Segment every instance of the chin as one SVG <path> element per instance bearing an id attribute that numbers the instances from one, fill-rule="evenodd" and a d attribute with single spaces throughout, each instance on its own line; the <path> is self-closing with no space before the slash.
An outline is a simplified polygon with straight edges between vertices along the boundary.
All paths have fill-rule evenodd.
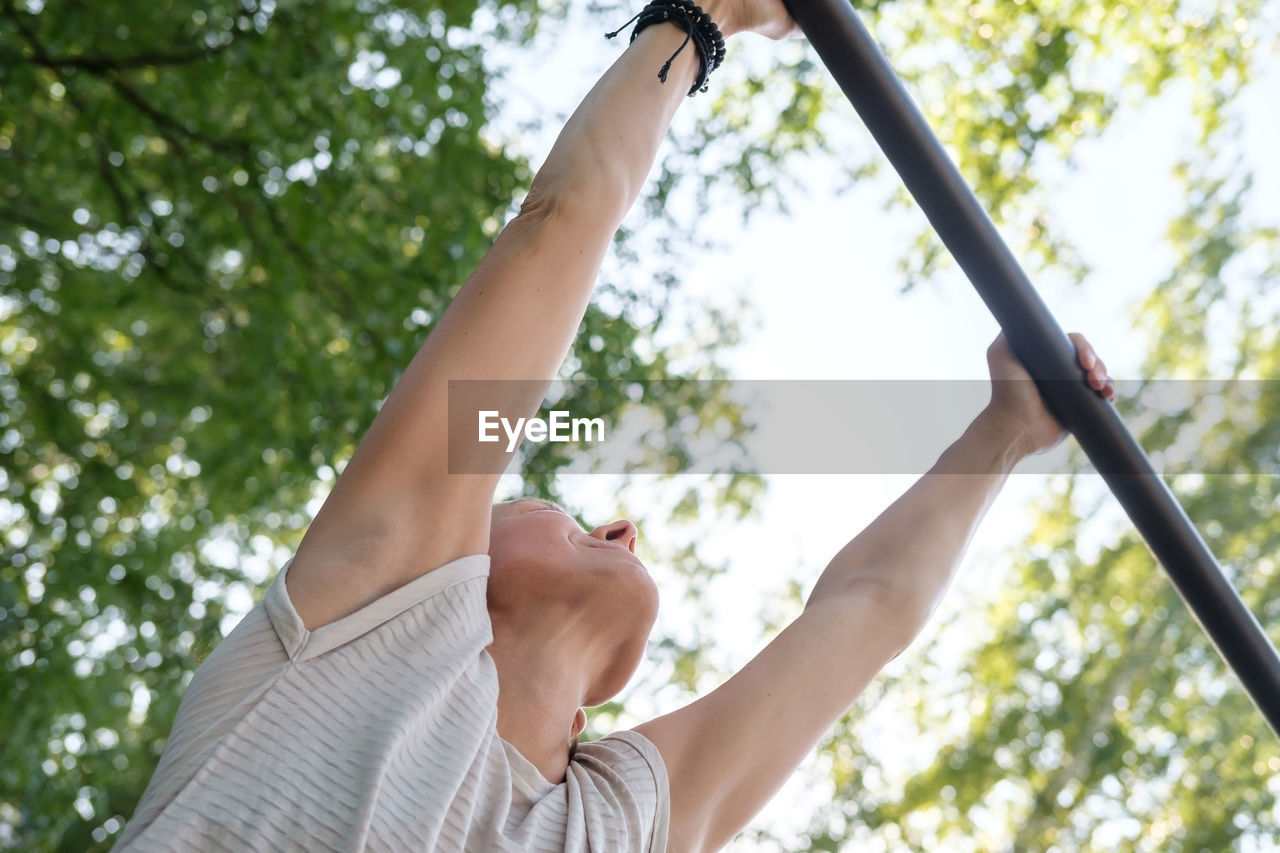
<path id="1" fill-rule="evenodd" d="M 657 619 L 659 607 L 659 590 L 653 578 L 643 569 L 637 569 L 637 574 L 628 579 L 630 582 L 618 586 L 616 601 L 617 607 L 617 624 L 624 627 L 628 634 L 640 637 L 638 655 L 642 658 L 645 645 Z"/>
<path id="2" fill-rule="evenodd" d="M 631 651 L 629 658 L 623 659 L 620 655 L 612 666 L 601 676 L 593 691 L 585 697 L 583 704 L 589 708 L 605 704 L 622 691 L 633 676 L 643 658 L 648 636 L 638 644 L 639 652 Z"/>
<path id="3" fill-rule="evenodd" d="M 584 704 L 591 706 L 603 704 L 622 691 L 635 673 L 644 657 L 651 631 L 656 620 L 658 605 L 658 595 L 656 586 L 646 573 L 647 584 L 642 588 L 630 584 L 617 587 L 623 592 L 616 600 L 621 607 L 615 610 L 607 629 L 610 635 L 617 639 L 611 664 L 600 677 L 594 691 L 588 695 Z"/>

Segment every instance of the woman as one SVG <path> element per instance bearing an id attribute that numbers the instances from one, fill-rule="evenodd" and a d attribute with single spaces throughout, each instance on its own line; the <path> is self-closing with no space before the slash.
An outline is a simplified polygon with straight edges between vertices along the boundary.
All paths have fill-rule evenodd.
<path id="1" fill-rule="evenodd" d="M 702 60 L 678 25 L 660 22 L 643 28 L 571 117 L 539 172 L 519 214 L 505 227 L 398 382 L 292 558 L 257 605 L 200 667 L 183 700 L 166 750 L 118 850 L 445 850 L 704 851 L 725 844 L 769 798 L 880 669 L 910 643 L 940 599 L 972 531 L 1016 460 L 1060 441 L 1063 435 L 1029 382 L 994 382 L 991 403 L 929 473 L 831 561 L 797 620 L 726 684 L 682 710 L 577 747 L 587 707 L 605 702 L 625 685 L 639 663 L 658 608 L 658 589 L 635 554 L 636 527 L 624 519 L 586 531 L 557 506 L 533 499 L 493 504 L 498 474 L 450 475 L 446 435 L 449 384 L 452 380 L 553 378 L 567 352 L 612 236 L 639 193 L 670 120 L 701 74 Z M 800 34 L 778 0 L 709 0 L 703 7 L 725 37 L 752 31 L 775 40 Z M 1028 379 L 1001 338 L 987 352 L 993 380 Z M 1075 340 L 1091 386 L 1111 399 L 1115 392 L 1087 342 Z M 516 407 L 532 415 L 543 394 L 527 382 Z M 663 83 L 653 73 L 674 52 Z"/>

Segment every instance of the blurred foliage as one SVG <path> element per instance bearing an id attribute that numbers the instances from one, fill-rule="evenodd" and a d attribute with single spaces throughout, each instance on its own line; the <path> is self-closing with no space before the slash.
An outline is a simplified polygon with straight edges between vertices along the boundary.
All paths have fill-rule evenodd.
<path id="1" fill-rule="evenodd" d="M 1012 242 L 1026 242 L 1032 250 L 1022 258 L 1024 264 L 1039 261 L 1080 275 L 1087 269 L 1082 258 L 1056 234 L 1055 224 L 1047 218 L 1054 205 L 1037 184 L 1034 169 L 1055 156 L 1070 159 L 1077 143 L 1104 130 L 1117 107 L 1157 96 L 1172 83 L 1190 84 L 1203 140 L 1220 127 L 1223 106 L 1251 79 L 1251 59 L 1276 36 L 1265 31 L 1267 0 L 1124 2 L 1069 2 L 1030 0 L 937 5 L 927 0 L 879 4 L 891 34 L 881 38 L 894 48 L 895 64 L 992 218 Z M 909 284 L 929 274 L 946 254 L 933 232 L 924 229 L 902 267 Z M 944 56 L 922 47 L 944 45 Z"/>
<path id="2" fill-rule="evenodd" d="M 985 208 L 1026 266 L 1052 265 L 1079 278 L 1088 267 L 1051 221 L 1053 205 L 1041 186 L 1035 169 L 1059 157 L 1070 161 L 1075 145 L 1104 131 L 1117 107 L 1155 97 L 1172 83 L 1190 84 L 1203 139 L 1220 127 L 1223 106 L 1251 79 L 1250 58 L 1274 46 L 1274 17 L 1267 17 L 1268 0 L 1117 2 L 1113 0 L 977 0 L 965 3 L 936 3 L 931 0 L 878 0 L 853 3 Z M 723 87 L 711 119 L 682 151 L 716 150 L 710 143 L 745 134 L 756 142 L 719 158 L 716 168 L 728 170 L 741 190 L 754 191 L 769 178 L 777 178 L 770 193 L 784 197 L 786 178 L 760 169 L 773 158 L 808 152 L 834 153 L 818 120 L 824 112 L 853 113 L 812 52 L 797 50 L 793 61 L 772 65 L 748 76 L 746 86 L 754 101 L 763 95 L 771 107 L 761 114 L 749 109 L 742 89 Z M 913 220 L 919 234 L 900 262 L 906 289 L 929 277 L 951 258 L 922 217 Z M 869 146 L 865 151 L 839 151 L 850 185 L 886 164 Z M 916 207 L 904 188 L 889 199 L 888 207 Z M 704 165 L 698 174 L 718 174 Z"/>
<path id="3" fill-rule="evenodd" d="M 395 379 L 532 181 L 530 165 L 484 137 L 492 102 L 485 44 L 525 45 L 564 16 L 565 6 L 518 0 L 496 6 L 450 0 L 427 9 L 385 0 L 93 3 L 0 0 L 0 683 L 7 701 L 0 724 L 0 847 L 28 850 L 105 850 L 144 790 L 191 672 L 288 554 Z M 1016 594 L 1039 609 L 1003 604 L 1000 639 L 980 651 L 969 681 L 985 700 L 963 738 L 896 803 L 868 795 L 882 778 L 875 758 L 856 745 L 857 714 L 843 720 L 821 752 L 836 798 L 815 813 L 811 849 L 838 850 L 859 826 L 912 839 L 914 815 L 937 808 L 946 827 L 978 837 L 964 815 L 1014 783 L 1038 805 L 1015 825 L 1027 850 L 1068 843 L 1087 797 L 1138 789 L 1137 776 L 1187 782 L 1127 810 L 1194 848 L 1225 849 L 1239 813 L 1260 825 L 1269 796 L 1257 777 L 1280 757 L 1237 689 L 1222 690 L 1221 666 L 1137 543 L 1123 538 L 1096 565 L 1064 556 L 1087 515 L 1067 493 L 1046 506 Z M 1266 43 L 1256 0 L 1224 4 L 1079 2 L 941 4 L 889 0 L 860 7 L 979 195 L 1020 254 L 1082 274 L 1085 265 L 1054 234 L 1032 166 L 1103 130 L 1120 100 L 1149 98 L 1174 80 L 1192 86 L 1205 145 L 1223 136 L 1222 108 L 1249 78 L 1249 57 Z M 854 183 L 880 167 L 875 151 L 833 151 L 824 125 L 849 111 L 804 44 L 787 45 L 735 79 L 732 58 L 698 125 L 675 140 L 642 199 L 659 265 L 650 288 L 605 276 L 565 375 L 716 377 L 716 349 L 736 342 L 735 316 L 720 313 L 666 349 L 657 346 L 685 254 L 710 245 L 667 201 L 693 191 L 700 211 L 727 203 L 743 214 L 797 197 L 789 166 L 802 156 L 829 157 Z M 1161 318 L 1154 368 L 1191 364 L 1223 264 L 1269 236 L 1233 226 L 1234 185 L 1206 183 L 1191 164 L 1185 176 L 1199 195 L 1170 237 L 1186 254 L 1146 316 Z M 1255 608 L 1276 598 L 1264 555 L 1275 552 L 1274 484 L 1206 481 L 1186 493 L 1189 513 L 1219 523 L 1210 543 L 1235 566 Z M 655 643 L 661 675 L 690 694 L 718 676 L 697 630 Z M 739 474 L 689 491 L 671 515 L 746 514 L 762 485 Z M 1275 312 L 1246 299 L 1240 364 L 1276 373 Z M 722 570 L 683 544 L 668 557 L 696 613 L 708 610 L 698 591 Z M 526 491 L 553 497 L 565 457 L 550 443 L 526 459 Z M 926 232 L 902 260 L 911 281 L 936 272 L 939 247 Z M 570 401 L 575 411 L 613 418 L 633 403 L 615 390 Z M 680 398 L 652 407 L 660 422 L 721 402 Z M 625 262 L 639 259 L 641 235 L 624 226 L 614 249 Z M 1225 452 L 1263 452 L 1276 436 L 1243 437 Z M 601 708 L 592 730 L 603 730 L 622 711 L 622 702 Z M 889 695 L 897 682 L 883 678 L 867 694 Z M 1179 801 L 1234 813 L 1178 811 Z"/>

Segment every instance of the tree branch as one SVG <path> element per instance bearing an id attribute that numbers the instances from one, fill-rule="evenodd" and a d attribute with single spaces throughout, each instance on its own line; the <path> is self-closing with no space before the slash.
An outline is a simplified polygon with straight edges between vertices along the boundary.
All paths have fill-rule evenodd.
<path id="1" fill-rule="evenodd" d="M 233 140 L 227 140 L 209 136 L 191 128 L 154 106 L 123 78 L 116 74 L 107 74 L 106 76 L 114 90 L 126 101 L 161 127 L 177 131 L 195 141 L 201 142 L 213 149 L 226 153 L 239 155 L 247 148 L 247 144 Z M 173 138 L 166 134 L 166 138 L 173 142 Z"/>
<path id="2" fill-rule="evenodd" d="M 188 64 L 210 58 L 227 49 L 229 44 L 211 48 L 202 48 L 183 53 L 144 52 L 130 56 L 113 57 L 107 56 L 73 56 L 57 57 L 46 55 L 25 56 L 9 52 L 0 54 L 0 65 L 12 65 L 24 62 L 45 68 L 60 70 L 64 69 L 83 70 L 101 74 L 109 72 Z M 5 12 L 9 13 L 10 7 L 6 3 Z"/>

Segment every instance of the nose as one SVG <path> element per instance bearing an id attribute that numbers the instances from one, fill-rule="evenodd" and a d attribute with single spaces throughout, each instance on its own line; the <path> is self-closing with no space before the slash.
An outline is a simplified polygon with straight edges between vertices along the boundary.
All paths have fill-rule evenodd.
<path id="1" fill-rule="evenodd" d="M 620 542 L 633 553 L 635 552 L 635 544 L 638 537 L 638 529 L 630 520 L 619 520 L 609 524 L 598 527 L 591 532 L 592 536 L 603 540 Z"/>

